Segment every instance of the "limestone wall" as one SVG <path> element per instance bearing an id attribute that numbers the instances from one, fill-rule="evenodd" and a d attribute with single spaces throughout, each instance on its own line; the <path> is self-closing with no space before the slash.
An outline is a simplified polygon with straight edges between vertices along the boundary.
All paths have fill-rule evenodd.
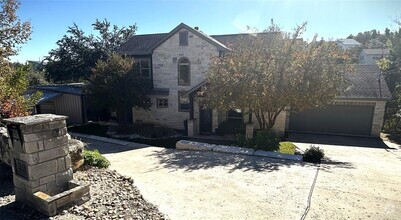
<path id="1" fill-rule="evenodd" d="M 194 34 L 190 31 L 185 29 L 181 29 L 155 49 L 152 56 L 153 67 L 153 83 L 155 88 L 169 88 L 169 96 L 151 96 L 152 105 L 151 110 L 146 112 L 142 110 L 133 109 L 133 121 L 140 120 L 144 122 L 149 122 L 177 129 L 184 129 L 184 120 L 189 119 L 189 112 L 179 112 L 178 91 L 187 91 L 202 82 L 206 77 L 209 64 L 211 61 L 211 57 L 220 55 L 217 48 L 213 45 Z M 178 85 L 178 60 L 184 57 L 190 61 L 190 85 Z M 188 31 L 188 46 L 179 46 L 179 31 Z M 168 108 L 157 108 L 156 101 L 159 98 L 168 98 Z M 196 113 L 194 117 L 198 117 Z"/>

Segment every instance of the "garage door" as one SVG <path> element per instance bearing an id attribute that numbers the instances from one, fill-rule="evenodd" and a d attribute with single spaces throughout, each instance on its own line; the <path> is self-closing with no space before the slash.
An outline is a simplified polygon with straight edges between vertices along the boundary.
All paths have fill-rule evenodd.
<path id="1" fill-rule="evenodd" d="M 324 108 L 315 109 L 311 109 L 298 113 L 291 113 L 290 117 L 289 130 L 293 131 L 311 133 L 326 133 L 339 134 L 362 135 L 370 135 L 374 111 L 374 106 L 370 105 L 331 105 Z"/>

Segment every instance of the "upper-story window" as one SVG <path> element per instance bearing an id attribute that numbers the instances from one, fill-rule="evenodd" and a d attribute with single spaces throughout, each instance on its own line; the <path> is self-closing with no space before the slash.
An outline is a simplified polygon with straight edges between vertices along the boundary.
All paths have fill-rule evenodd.
<path id="1" fill-rule="evenodd" d="M 181 85 L 190 85 L 190 63 L 188 59 L 186 58 L 181 58 L 178 62 L 178 84 Z"/>
<path id="2" fill-rule="evenodd" d="M 179 33 L 179 46 L 188 46 L 188 31 L 182 31 L 180 32 Z"/>
<path id="3" fill-rule="evenodd" d="M 139 70 L 142 77 L 149 79 L 151 78 L 150 63 L 150 59 L 140 59 L 138 63 L 139 65 Z"/>

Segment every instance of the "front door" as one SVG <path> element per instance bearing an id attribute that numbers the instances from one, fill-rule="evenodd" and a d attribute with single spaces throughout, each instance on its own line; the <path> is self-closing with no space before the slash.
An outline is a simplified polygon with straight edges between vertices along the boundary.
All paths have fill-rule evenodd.
<path id="1" fill-rule="evenodd" d="M 212 131 L 212 109 L 203 109 L 201 106 L 200 111 L 200 133 L 211 133 Z"/>

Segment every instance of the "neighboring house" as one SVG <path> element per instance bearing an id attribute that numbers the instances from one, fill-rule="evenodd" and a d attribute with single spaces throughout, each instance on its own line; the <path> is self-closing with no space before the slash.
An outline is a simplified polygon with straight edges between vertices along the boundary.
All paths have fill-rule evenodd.
<path id="1" fill-rule="evenodd" d="M 83 84 L 77 83 L 78 84 L 55 85 L 48 85 L 38 86 L 32 87 L 28 89 L 28 93 L 32 93 L 36 91 L 41 91 L 43 94 L 41 98 L 36 105 L 35 108 L 34 114 L 56 114 L 68 116 L 67 123 L 70 124 L 82 124 L 87 122 L 86 109 L 86 103 L 85 96 L 83 92 Z"/>
<path id="2" fill-rule="evenodd" d="M 363 49 L 360 54 L 359 61 L 360 64 L 376 64 L 376 62 L 380 59 L 384 58 L 388 58 L 390 55 L 390 50 L 388 49 L 384 49 L 379 48 L 375 49 Z"/>
<path id="3" fill-rule="evenodd" d="M 146 111 L 133 108 L 132 113 L 134 122 L 143 122 L 152 123 L 177 129 L 188 129 L 188 135 L 195 135 L 201 133 L 213 133 L 221 122 L 228 120 L 239 120 L 246 122 L 253 117 L 236 110 L 221 112 L 215 110 L 202 108 L 200 101 L 202 97 L 197 96 L 197 92 L 206 84 L 205 80 L 211 57 L 218 56 L 230 51 L 227 45 L 233 44 L 240 34 L 224 35 L 215 35 L 209 36 L 198 30 L 181 23 L 169 33 L 159 34 L 137 35 L 121 46 L 118 52 L 123 55 L 132 57 L 139 60 L 140 72 L 146 77 L 153 81 L 153 91 L 149 94 L 152 104 L 150 111 Z M 355 73 L 349 75 L 351 83 L 347 91 L 338 98 L 335 104 L 319 110 L 315 109 L 296 114 L 287 109 L 279 115 L 272 130 L 282 133 L 286 131 L 328 133 L 359 135 L 378 136 L 382 125 L 385 102 L 390 96 L 388 89 L 376 66 L 361 65 L 356 67 Z"/>
<path id="4" fill-rule="evenodd" d="M 344 50 L 350 49 L 352 48 L 361 46 L 361 44 L 357 41 L 353 39 L 340 39 L 336 41 L 337 45 L 343 49 Z"/>

